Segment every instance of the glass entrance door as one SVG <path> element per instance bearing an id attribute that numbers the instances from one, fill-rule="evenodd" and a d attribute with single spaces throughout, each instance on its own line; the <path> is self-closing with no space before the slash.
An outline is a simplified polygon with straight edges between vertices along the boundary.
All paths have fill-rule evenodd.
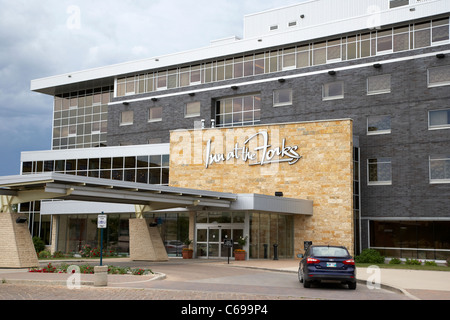
<path id="1" fill-rule="evenodd" d="M 237 240 L 244 235 L 245 223 L 245 212 L 198 212 L 196 219 L 196 235 L 195 239 L 196 249 L 196 256 L 199 258 L 208 258 L 212 259 L 223 258 L 228 258 L 228 248 L 224 247 L 224 240 L 229 239 L 233 240 L 235 244 L 235 248 L 237 248 Z M 230 257 L 233 257 L 233 247 L 230 251 Z"/>

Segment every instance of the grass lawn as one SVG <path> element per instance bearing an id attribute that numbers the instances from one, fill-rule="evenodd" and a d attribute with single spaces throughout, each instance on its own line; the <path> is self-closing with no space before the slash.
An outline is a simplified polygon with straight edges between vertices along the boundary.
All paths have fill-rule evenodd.
<path id="1" fill-rule="evenodd" d="M 360 263 L 356 263 L 356 267 L 363 268 L 367 268 L 371 266 L 375 265 L 381 268 L 397 269 L 418 270 L 439 271 L 445 271 L 450 272 L 450 267 L 446 266 L 438 266 L 418 265 L 396 264 L 380 264 Z"/>

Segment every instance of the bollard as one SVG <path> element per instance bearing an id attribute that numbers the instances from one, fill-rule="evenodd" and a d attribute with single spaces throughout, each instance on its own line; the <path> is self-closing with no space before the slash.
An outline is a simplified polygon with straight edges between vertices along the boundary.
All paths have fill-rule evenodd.
<path id="1" fill-rule="evenodd" d="M 94 269 L 94 286 L 97 287 L 107 286 L 108 280 L 107 281 L 108 270 L 108 266 L 95 266 Z"/>
<path id="2" fill-rule="evenodd" d="M 268 244 L 263 244 L 264 248 L 264 259 L 267 259 L 268 257 Z"/>
<path id="3" fill-rule="evenodd" d="M 274 249 L 274 259 L 272 260 L 278 260 L 278 244 L 275 244 L 273 245 Z"/>

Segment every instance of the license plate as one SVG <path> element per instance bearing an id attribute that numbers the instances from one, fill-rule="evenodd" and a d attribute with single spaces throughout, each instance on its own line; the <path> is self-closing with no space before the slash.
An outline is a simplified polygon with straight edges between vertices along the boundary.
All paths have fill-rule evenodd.
<path id="1" fill-rule="evenodd" d="M 335 268 L 336 267 L 336 263 L 334 263 L 328 262 L 327 265 L 328 268 Z"/>

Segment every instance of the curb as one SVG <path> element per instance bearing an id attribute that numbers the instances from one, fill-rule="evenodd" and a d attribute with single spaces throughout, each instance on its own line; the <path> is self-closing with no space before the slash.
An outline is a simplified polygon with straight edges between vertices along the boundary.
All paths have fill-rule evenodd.
<path id="1" fill-rule="evenodd" d="M 19 284 L 49 286 L 53 285 L 56 286 L 67 286 L 67 280 L 35 280 L 13 279 L 2 279 L 0 284 Z M 123 288 L 114 286 L 116 285 L 137 283 L 148 282 L 166 279 L 166 274 L 160 273 L 154 273 L 153 277 L 149 279 L 145 279 L 141 281 L 121 282 L 110 282 L 104 287 L 117 288 Z M 79 282 L 81 286 L 89 287 L 93 287 L 100 288 L 100 287 L 94 285 L 94 281 L 83 280 Z"/>

